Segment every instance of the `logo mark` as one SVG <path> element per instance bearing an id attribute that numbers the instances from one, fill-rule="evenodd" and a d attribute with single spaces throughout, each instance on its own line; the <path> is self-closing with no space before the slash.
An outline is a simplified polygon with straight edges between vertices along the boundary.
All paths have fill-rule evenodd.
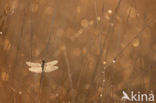
<path id="1" fill-rule="evenodd" d="M 130 99 L 128 95 L 125 91 L 121 92 L 123 93 L 123 96 L 121 100 L 124 101 L 129 100 L 130 102 Z"/>
<path id="2" fill-rule="evenodd" d="M 130 95 L 129 95 L 124 91 L 122 91 L 123 97 L 122 96 L 121 101 L 130 101 L 134 102 L 132 101 L 140 102 L 144 102 L 142 101 L 149 102 L 154 102 L 155 101 L 154 94 L 152 92 L 148 94 L 145 93 L 141 94 L 139 90 L 137 93 L 134 93 L 132 90 Z"/>

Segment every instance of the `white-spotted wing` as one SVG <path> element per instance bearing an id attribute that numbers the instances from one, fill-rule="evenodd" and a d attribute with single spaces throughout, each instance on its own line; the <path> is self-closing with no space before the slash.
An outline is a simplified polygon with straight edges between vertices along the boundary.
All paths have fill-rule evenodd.
<path id="1" fill-rule="evenodd" d="M 52 61 L 47 63 L 45 63 L 44 68 L 44 72 L 50 72 L 54 71 L 58 69 L 58 66 L 54 66 L 59 62 L 56 60 Z"/>
<path id="2" fill-rule="evenodd" d="M 59 62 L 56 60 L 49 62 L 44 64 L 44 70 L 43 68 L 44 72 L 50 72 L 54 71 L 58 69 L 58 66 L 54 66 Z M 29 69 L 29 71 L 37 73 L 41 73 L 42 72 L 42 68 L 41 65 L 43 64 L 39 63 L 26 62 L 27 65 L 31 67 L 27 69 Z"/>

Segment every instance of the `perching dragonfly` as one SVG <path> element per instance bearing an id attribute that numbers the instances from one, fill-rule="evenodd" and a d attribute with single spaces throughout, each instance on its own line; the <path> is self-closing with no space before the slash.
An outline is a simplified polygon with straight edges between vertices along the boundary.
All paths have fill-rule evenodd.
<path id="1" fill-rule="evenodd" d="M 58 69 L 58 66 L 54 66 L 59 62 L 56 60 L 46 63 L 45 62 L 43 59 L 42 63 L 38 63 L 26 62 L 27 65 L 31 67 L 27 69 L 29 69 L 29 71 L 36 73 L 49 72 L 50 72 L 54 71 Z"/>
<path id="2" fill-rule="evenodd" d="M 31 67 L 27 69 L 29 69 L 29 71 L 36 73 L 41 73 L 40 82 L 40 87 L 39 92 L 40 96 L 42 92 L 41 86 L 42 88 L 43 81 L 42 83 L 43 79 L 44 75 L 43 77 L 45 71 L 46 72 L 50 72 L 54 71 L 58 69 L 58 66 L 54 66 L 59 62 L 56 60 L 46 63 L 44 62 L 46 61 L 42 60 L 42 63 L 38 63 L 26 62 L 27 65 Z"/>

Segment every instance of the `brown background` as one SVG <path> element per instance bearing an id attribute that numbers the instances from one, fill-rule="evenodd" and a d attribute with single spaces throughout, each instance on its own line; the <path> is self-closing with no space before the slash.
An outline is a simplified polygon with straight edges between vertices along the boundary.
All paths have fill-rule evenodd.
<path id="1" fill-rule="evenodd" d="M 0 0 L 0 79 L 0 103 L 121 103 L 122 89 L 128 93 L 132 91 L 141 91 L 141 93 L 147 93 L 156 92 L 156 37 L 155 33 L 156 27 L 156 0 Z M 50 73 L 44 73 L 42 82 L 40 82 L 41 74 L 38 74 L 28 71 L 28 67 L 25 63 L 26 61 L 41 62 L 43 59 L 47 62 L 57 59 L 59 68 L 58 70 Z"/>

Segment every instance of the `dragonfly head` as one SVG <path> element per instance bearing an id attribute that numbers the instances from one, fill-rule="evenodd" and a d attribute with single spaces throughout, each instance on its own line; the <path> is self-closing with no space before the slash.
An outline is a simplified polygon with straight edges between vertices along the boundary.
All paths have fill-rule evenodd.
<path id="1" fill-rule="evenodd" d="M 42 60 L 42 64 L 46 63 L 45 62 L 45 60 Z"/>

